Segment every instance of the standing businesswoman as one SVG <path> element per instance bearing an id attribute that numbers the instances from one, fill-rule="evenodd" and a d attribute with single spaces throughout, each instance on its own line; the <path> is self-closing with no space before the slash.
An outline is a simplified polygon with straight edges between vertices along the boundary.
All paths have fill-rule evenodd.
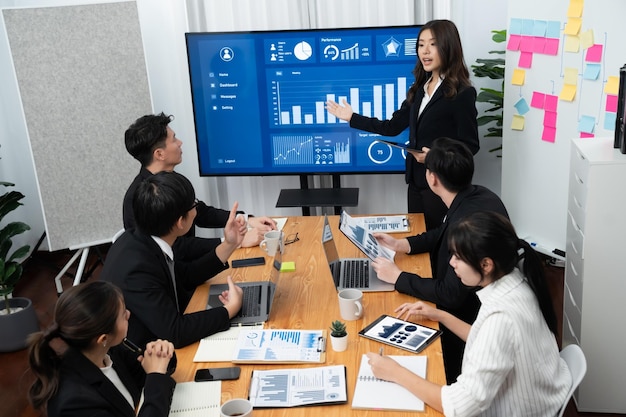
<path id="1" fill-rule="evenodd" d="M 126 337 L 129 313 L 126 309 L 121 291 L 111 283 L 99 281 L 79 285 L 64 291 L 56 304 L 53 323 L 44 331 L 33 334 L 29 341 L 29 362 L 36 379 L 29 391 L 29 398 L 34 408 L 47 411 L 48 417 L 64 416 L 131 417 L 168 417 L 175 381 L 166 373 L 175 349 L 171 343 L 160 340 L 148 343 L 142 355 L 119 346 Z"/>
<path id="2" fill-rule="evenodd" d="M 385 136 L 396 136 L 409 127 L 409 148 L 418 151 L 428 151 L 433 140 L 439 137 L 447 137 L 458 140 L 466 144 L 474 155 L 478 152 L 479 146 L 477 126 L 476 91 L 471 85 L 469 78 L 469 72 L 464 62 L 463 52 L 459 33 L 453 22 L 446 20 L 434 20 L 425 24 L 420 30 L 417 46 L 418 59 L 413 70 L 415 81 L 407 92 L 407 97 L 391 119 L 382 121 L 355 113 L 345 99 L 341 105 L 333 101 L 327 101 L 327 108 L 330 113 L 341 119 L 349 122 L 351 127 Z M 411 156 L 407 155 L 405 179 L 408 185 L 408 213 L 424 212 L 427 230 L 440 225 L 447 209 L 442 200 L 430 190 L 425 178 L 424 158 L 426 153 L 410 152 Z"/>
<path id="3" fill-rule="evenodd" d="M 566 363 L 560 358 L 556 337 L 557 329 L 556 318 L 546 284 L 540 258 L 527 242 L 518 238 L 512 225 L 504 216 L 493 212 L 477 212 L 449 227 L 448 244 L 452 255 L 450 264 L 464 285 L 481 288 L 477 293 L 482 305 L 472 326 L 447 312 L 432 307 L 422 302 L 401 305 L 396 311 L 401 316 L 419 315 L 440 322 L 466 342 L 461 372 L 455 383 L 443 387 L 419 377 L 390 358 L 373 353 L 367 353 L 374 375 L 378 378 L 398 383 L 428 404 L 448 416 L 555 416 L 564 400 L 571 385 L 571 376 Z M 520 255 L 518 251 L 522 251 L 523 261 L 521 272 L 517 267 Z"/>

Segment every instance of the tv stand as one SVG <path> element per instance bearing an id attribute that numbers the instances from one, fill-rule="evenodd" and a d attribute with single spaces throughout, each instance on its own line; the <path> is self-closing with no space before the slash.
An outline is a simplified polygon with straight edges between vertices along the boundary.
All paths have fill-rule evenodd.
<path id="1" fill-rule="evenodd" d="M 303 216 L 310 216 L 310 207 L 334 207 L 335 214 L 340 214 L 343 207 L 352 207 L 358 205 L 358 200 L 359 188 L 341 188 L 339 174 L 332 174 L 332 188 L 309 188 L 308 179 L 307 175 L 302 174 L 300 177 L 300 189 L 282 189 L 275 207 L 302 207 Z"/>

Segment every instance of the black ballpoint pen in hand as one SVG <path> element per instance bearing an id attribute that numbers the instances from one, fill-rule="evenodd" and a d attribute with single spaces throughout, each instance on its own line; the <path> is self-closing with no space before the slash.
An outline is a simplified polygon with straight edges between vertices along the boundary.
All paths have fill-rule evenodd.
<path id="1" fill-rule="evenodd" d="M 141 348 L 127 338 L 124 338 L 122 342 L 122 343 L 126 348 L 132 352 L 138 354 L 136 355 L 141 355 L 143 352 Z"/>

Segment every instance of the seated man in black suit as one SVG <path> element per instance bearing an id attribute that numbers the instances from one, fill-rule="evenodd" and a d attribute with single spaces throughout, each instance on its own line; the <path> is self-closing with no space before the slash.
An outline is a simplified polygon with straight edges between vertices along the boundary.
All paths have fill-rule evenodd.
<path id="1" fill-rule="evenodd" d="M 432 271 L 432 278 L 425 279 L 416 274 L 402 271 L 391 261 L 379 257 L 372 265 L 382 280 L 395 284 L 396 290 L 436 304 L 438 308 L 449 312 L 468 323 L 474 323 L 480 304 L 473 289 L 465 286 L 457 276 L 449 263 L 451 256 L 447 244 L 447 231 L 449 226 L 471 213 L 479 211 L 493 211 L 508 217 L 505 206 L 497 195 L 484 187 L 471 184 L 474 168 L 474 161 L 471 151 L 463 143 L 447 138 L 437 138 L 425 157 L 426 179 L 432 191 L 440 197 L 448 208 L 444 222 L 439 227 L 413 237 L 398 239 L 382 232 L 374 235 L 384 245 L 396 251 L 411 254 L 430 252 Z M 464 346 L 463 341 L 443 326 L 442 345 L 448 385 L 453 383 L 460 372 Z"/>
<path id="2" fill-rule="evenodd" d="M 176 137 L 175 132 L 169 127 L 169 123 L 173 120 L 173 116 L 162 113 L 155 115 L 145 115 L 136 120 L 125 132 L 125 145 L 128 152 L 141 163 L 141 169 L 129 187 L 124 197 L 123 208 L 123 222 L 125 230 L 135 226 L 135 219 L 132 208 L 132 201 L 135 190 L 142 181 L 152 175 L 162 171 L 173 171 L 176 166 L 182 162 L 182 141 Z M 265 232 L 276 229 L 276 222 L 268 217 L 262 217 L 246 216 L 244 212 L 238 212 L 238 215 L 243 216 L 248 222 L 249 229 L 242 243 L 242 247 L 250 247 L 258 245 L 261 241 Z M 229 215 L 229 211 L 209 206 L 200 200 L 196 208 L 198 212 L 193 225 L 205 228 L 223 228 L 226 224 Z M 196 228 L 192 227 L 189 232 L 188 236 L 194 236 Z M 186 254 L 179 254 L 179 256 L 186 256 Z"/>
<path id="3" fill-rule="evenodd" d="M 237 314 L 242 305 L 242 290 L 228 277 L 228 289 L 220 298 L 225 306 L 184 315 L 191 294 L 196 287 L 228 267 L 228 258 L 240 244 L 247 230 L 244 219 L 236 217 L 237 202 L 232 208 L 224 230 L 225 240 L 209 251 L 204 253 L 193 246 L 201 238 L 185 238 L 188 253 L 193 253 L 195 257 L 192 261 L 176 259 L 172 247 L 177 239 L 186 234 L 193 225 L 197 203 L 192 185 L 187 178 L 178 173 L 165 171 L 148 177 L 138 186 L 133 199 L 133 206 L 137 227 L 126 230 L 109 249 L 101 275 L 101 279 L 112 282 L 122 289 L 127 309 L 131 312 L 128 331 L 128 338 L 143 347 L 148 341 L 159 339 L 170 340 L 177 349 L 212 334 L 229 328 L 231 318 Z"/>

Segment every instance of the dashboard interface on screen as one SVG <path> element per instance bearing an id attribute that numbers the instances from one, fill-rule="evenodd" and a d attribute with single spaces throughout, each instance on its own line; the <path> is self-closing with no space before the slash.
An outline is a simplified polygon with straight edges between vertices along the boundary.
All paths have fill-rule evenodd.
<path id="1" fill-rule="evenodd" d="M 349 123 L 338 119 L 326 110 L 325 103 L 330 99 L 340 103 L 346 98 L 356 113 L 385 120 L 399 109 L 414 78 L 411 72 L 417 59 L 416 48 L 419 26 L 350 29 L 211 33 L 187 33 L 186 38 L 200 171 L 200 175 L 276 175 L 299 174 L 404 172 L 406 151 L 377 141 L 378 135 L 350 128 Z M 392 139 L 396 142 L 407 143 L 408 129 Z"/>

